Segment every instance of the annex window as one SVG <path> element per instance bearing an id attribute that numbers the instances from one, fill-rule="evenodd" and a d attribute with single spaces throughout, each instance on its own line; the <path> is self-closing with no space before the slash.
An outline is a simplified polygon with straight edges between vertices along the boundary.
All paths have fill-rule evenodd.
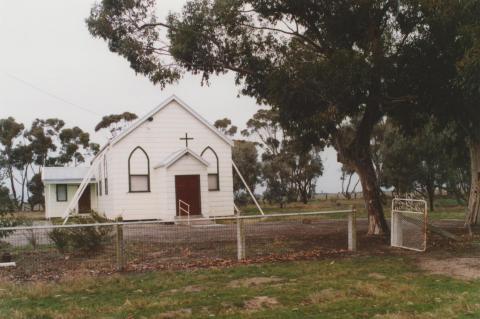
<path id="1" fill-rule="evenodd" d="M 66 202 L 68 199 L 67 185 L 65 184 L 57 184 L 56 187 L 56 198 L 57 202 Z"/>
<path id="2" fill-rule="evenodd" d="M 211 191 L 217 191 L 220 189 L 219 180 L 219 162 L 218 157 L 215 151 L 209 146 L 202 151 L 201 156 L 209 163 L 208 172 L 208 190 Z"/>
<path id="3" fill-rule="evenodd" d="M 144 149 L 139 146 L 138 145 L 131 153 L 128 160 L 129 189 L 129 192 L 150 192 L 150 179 L 149 158 L 147 154 Z"/>

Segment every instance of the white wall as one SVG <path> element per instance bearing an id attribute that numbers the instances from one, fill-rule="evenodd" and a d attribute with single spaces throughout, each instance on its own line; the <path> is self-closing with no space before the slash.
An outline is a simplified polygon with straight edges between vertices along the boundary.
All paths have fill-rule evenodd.
<path id="1" fill-rule="evenodd" d="M 63 217 L 63 215 L 79 186 L 79 184 L 67 184 L 67 201 L 58 202 L 56 198 L 56 184 L 45 184 L 45 217 L 48 218 Z M 96 188 L 95 184 L 90 184 L 90 194 L 91 204 L 92 210 L 97 210 L 97 203 Z M 76 211 L 78 211 L 78 204 L 75 208 Z"/>
<path id="2" fill-rule="evenodd" d="M 202 210 L 205 204 L 209 209 L 204 211 L 204 215 L 210 216 L 229 215 L 233 214 L 233 185 L 231 159 L 231 146 L 180 106 L 177 102 L 174 101 L 153 116 L 153 121 L 147 121 L 121 140 L 107 151 L 107 155 L 109 183 L 109 195 L 99 197 L 99 212 L 105 212 L 110 219 L 122 214 L 124 219 L 171 219 L 175 216 L 170 209 L 171 193 L 175 194 L 174 184 L 166 185 L 162 169 L 152 169 L 155 165 L 172 153 L 185 148 L 185 142 L 178 139 L 187 134 L 195 139 L 189 142 L 189 148 L 199 155 L 208 146 L 213 147 L 219 158 L 220 190 L 211 192 L 206 188 L 205 201 L 202 194 Z M 128 158 L 130 154 L 137 146 L 141 146 L 149 155 L 151 193 L 129 193 L 128 184 Z"/>

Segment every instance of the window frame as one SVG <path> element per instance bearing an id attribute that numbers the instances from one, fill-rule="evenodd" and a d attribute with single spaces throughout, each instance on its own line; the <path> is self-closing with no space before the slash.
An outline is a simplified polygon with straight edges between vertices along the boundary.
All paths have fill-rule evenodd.
<path id="1" fill-rule="evenodd" d="M 147 193 L 151 192 L 150 175 L 150 162 L 149 157 L 147 153 L 141 146 L 136 146 L 132 151 L 129 156 L 128 161 L 128 177 L 129 193 Z M 131 174 L 131 159 L 132 155 L 138 150 L 141 150 L 144 154 L 146 156 L 147 162 L 147 174 Z M 147 177 L 147 190 L 142 190 L 138 191 L 132 190 L 131 176 L 132 177 L 139 177 L 137 176 L 146 177 Z"/>
<path id="2" fill-rule="evenodd" d="M 212 147 L 208 146 L 201 152 L 201 156 L 203 157 L 203 154 L 208 150 L 210 150 L 214 155 L 216 159 L 216 173 L 208 173 L 207 176 L 208 174 L 207 179 L 209 175 L 210 176 L 216 175 L 217 177 L 217 184 L 215 189 L 212 189 L 208 188 L 208 191 L 220 191 L 219 166 L 219 159 L 217 154 L 213 149 Z"/>
<path id="3" fill-rule="evenodd" d="M 67 202 L 68 200 L 68 184 L 56 184 L 56 201 L 59 202 Z M 64 186 L 65 188 L 65 200 L 59 200 L 59 186 Z"/>

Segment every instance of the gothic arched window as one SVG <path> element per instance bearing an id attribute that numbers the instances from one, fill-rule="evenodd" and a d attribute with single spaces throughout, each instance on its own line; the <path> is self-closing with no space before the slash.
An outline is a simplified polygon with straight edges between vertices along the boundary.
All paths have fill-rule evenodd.
<path id="1" fill-rule="evenodd" d="M 209 191 L 216 191 L 220 190 L 219 179 L 219 162 L 218 157 L 215 151 L 209 146 L 202 151 L 201 156 L 210 164 L 208 168 L 208 187 Z"/>
<path id="2" fill-rule="evenodd" d="M 149 158 L 147 154 L 144 149 L 139 146 L 137 146 L 130 154 L 128 161 L 129 188 L 129 192 L 150 192 L 150 168 Z"/>

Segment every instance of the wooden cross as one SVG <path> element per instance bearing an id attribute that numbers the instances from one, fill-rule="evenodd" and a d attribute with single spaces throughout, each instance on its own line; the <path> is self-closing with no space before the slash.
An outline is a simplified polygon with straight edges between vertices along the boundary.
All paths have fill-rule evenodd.
<path id="1" fill-rule="evenodd" d="M 188 148 L 188 142 L 189 140 L 193 140 L 195 138 L 188 137 L 188 135 L 189 134 L 185 133 L 185 137 L 184 138 L 180 138 L 180 140 L 185 140 L 186 147 Z"/>

